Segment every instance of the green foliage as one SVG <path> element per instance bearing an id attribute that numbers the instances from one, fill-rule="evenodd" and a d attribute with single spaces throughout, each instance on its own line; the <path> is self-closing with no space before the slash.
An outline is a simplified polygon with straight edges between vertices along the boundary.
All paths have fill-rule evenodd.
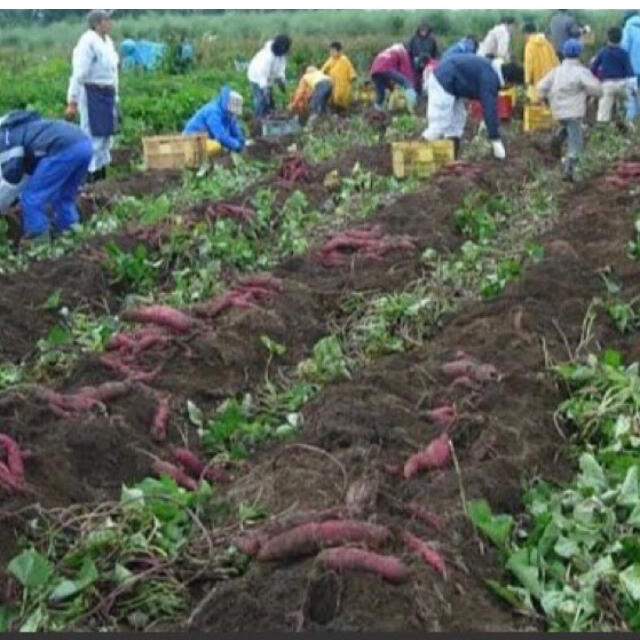
<path id="1" fill-rule="evenodd" d="M 311 357 L 298 364 L 298 374 L 307 379 L 313 382 L 325 383 L 338 378 L 350 378 L 349 364 L 343 352 L 339 339 L 335 336 L 331 335 L 322 339 L 314 345 L 313 351 Z"/>
<path id="2" fill-rule="evenodd" d="M 455 211 L 454 216 L 457 229 L 464 235 L 475 242 L 485 243 L 495 236 L 499 223 L 508 211 L 508 204 L 501 198 L 489 195 L 483 192 L 475 192 L 466 197 L 461 207 Z"/>
<path id="3" fill-rule="evenodd" d="M 111 274 L 113 283 L 134 286 L 140 291 L 147 290 L 155 284 L 155 272 L 158 265 L 153 263 L 149 260 L 147 248 L 143 245 L 137 245 L 133 252 L 124 252 L 115 242 L 109 241 L 104 248 L 108 255 L 106 263 L 108 269 Z"/>

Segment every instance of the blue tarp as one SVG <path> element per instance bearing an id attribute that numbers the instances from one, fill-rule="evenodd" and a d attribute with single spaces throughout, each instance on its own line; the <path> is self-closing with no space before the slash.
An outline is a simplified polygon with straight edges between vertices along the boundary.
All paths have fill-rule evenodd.
<path id="1" fill-rule="evenodd" d="M 157 68 L 166 52 L 167 48 L 166 44 L 142 40 L 136 41 L 129 39 L 122 41 L 120 48 L 123 69 L 140 68 L 147 70 L 151 70 Z"/>

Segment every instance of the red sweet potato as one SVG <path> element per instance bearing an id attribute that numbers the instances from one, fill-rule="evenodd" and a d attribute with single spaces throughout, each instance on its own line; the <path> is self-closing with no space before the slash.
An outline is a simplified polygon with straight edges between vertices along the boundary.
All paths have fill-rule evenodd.
<path id="1" fill-rule="evenodd" d="M 446 363 L 441 366 L 441 372 L 449 379 L 454 380 L 463 376 L 470 376 L 477 364 L 473 360 L 462 358 Z"/>
<path id="2" fill-rule="evenodd" d="M 88 387 L 81 389 L 81 391 L 94 396 L 100 401 L 106 403 L 127 395 L 131 390 L 131 383 L 127 381 L 110 381 L 102 384 L 96 387 Z"/>
<path id="3" fill-rule="evenodd" d="M 383 526 L 348 520 L 331 520 L 322 523 L 312 522 L 295 527 L 270 539 L 261 549 L 258 555 L 258 559 L 263 561 L 282 560 L 313 554 L 323 547 L 340 545 L 349 542 L 363 542 L 373 546 L 377 546 L 385 542 L 390 536 L 389 530 Z"/>
<path id="4" fill-rule="evenodd" d="M 326 549 L 319 554 L 318 558 L 324 565 L 328 569 L 339 572 L 351 570 L 358 570 L 377 574 L 389 582 L 396 584 L 406 581 L 408 577 L 408 569 L 402 561 L 392 556 L 387 556 L 351 547 L 339 547 L 332 549 Z"/>
<path id="5" fill-rule="evenodd" d="M 425 542 L 407 531 L 404 531 L 402 535 L 403 540 L 407 547 L 420 556 L 421 556 L 424 561 L 444 576 L 446 576 L 446 566 L 444 560 L 441 555 Z"/>
<path id="6" fill-rule="evenodd" d="M 283 289 L 283 285 L 280 279 L 268 274 L 250 274 L 239 279 L 238 284 L 242 287 L 259 287 L 277 292 L 281 292 Z"/>
<path id="7" fill-rule="evenodd" d="M 206 465 L 197 455 L 187 448 L 182 447 L 180 448 L 176 448 L 173 452 L 173 457 L 179 464 L 183 466 L 187 473 L 198 480 L 202 475 L 206 466 Z"/>
<path id="8" fill-rule="evenodd" d="M 171 463 L 159 460 L 154 460 L 152 467 L 153 471 L 159 476 L 165 475 L 175 480 L 178 485 L 188 490 L 193 491 L 197 490 L 198 486 L 198 482 L 189 476 L 181 469 Z"/>
<path id="9" fill-rule="evenodd" d="M 167 432 L 170 413 L 169 397 L 160 394 L 157 398 L 157 403 L 151 426 L 151 437 L 157 442 L 164 442 L 167 437 Z"/>
<path id="10" fill-rule="evenodd" d="M 439 533 L 442 533 L 444 529 L 442 522 L 438 516 L 415 502 L 411 502 L 403 506 L 404 512 L 411 517 L 421 522 Z"/>
<path id="11" fill-rule="evenodd" d="M 480 385 L 476 382 L 469 376 L 464 375 L 457 378 L 449 385 L 448 390 L 452 390 L 456 388 L 461 387 L 474 391 L 480 389 Z"/>
<path id="12" fill-rule="evenodd" d="M 117 350 L 132 351 L 136 343 L 135 339 L 129 334 L 120 332 L 111 336 L 106 346 L 107 350 Z"/>
<path id="13" fill-rule="evenodd" d="M 10 471 L 6 464 L 0 462 L 0 488 L 2 488 L 9 492 L 18 492 L 24 490 L 24 486 L 23 479 L 16 476 Z"/>
<path id="14" fill-rule="evenodd" d="M 163 305 L 155 305 L 136 309 L 125 310 L 121 315 L 122 320 L 140 323 L 147 323 L 165 327 L 177 333 L 184 333 L 190 330 L 193 326 L 194 320 L 184 313 L 174 308 Z"/>
<path id="15" fill-rule="evenodd" d="M 404 468 L 404 475 L 405 479 L 409 479 L 421 471 L 442 468 L 447 465 L 451 458 L 451 452 L 448 437 L 446 433 L 431 441 L 426 450 L 413 455 L 406 462 Z"/>
<path id="16" fill-rule="evenodd" d="M 17 443 L 10 437 L 4 434 L 0 434 L 0 449 L 4 450 L 6 461 L 6 466 L 9 472 L 21 483 L 24 478 L 24 472 L 23 455 Z"/>
<path id="17" fill-rule="evenodd" d="M 452 405 L 444 405 L 426 412 L 427 418 L 433 423 L 445 429 L 452 425 L 455 421 L 457 417 L 456 407 Z"/>
<path id="18" fill-rule="evenodd" d="M 143 382 L 148 382 L 155 378 L 162 369 L 162 365 L 160 365 L 153 370 L 148 372 L 128 364 L 117 357 L 104 355 L 99 360 L 101 364 L 132 381 Z"/>

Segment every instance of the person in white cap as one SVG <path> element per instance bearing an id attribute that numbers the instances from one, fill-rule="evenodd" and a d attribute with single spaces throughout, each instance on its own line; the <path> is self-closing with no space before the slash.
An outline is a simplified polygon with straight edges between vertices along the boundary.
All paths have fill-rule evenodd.
<path id="1" fill-rule="evenodd" d="M 75 118 L 79 112 L 81 129 L 92 138 L 93 153 L 89 169 L 89 182 L 106 178 L 106 169 L 111 161 L 110 152 L 114 135 L 119 127 L 118 118 L 118 70 L 119 58 L 110 35 L 112 27 L 111 13 L 104 10 L 91 10 L 87 17 L 88 29 L 81 37 L 73 51 L 72 66 L 72 74 L 68 89 L 66 114 L 69 119 Z"/>
<path id="2" fill-rule="evenodd" d="M 200 108 L 187 123 L 183 131 L 183 135 L 188 135 L 196 133 L 206 133 L 210 139 L 216 140 L 224 147 L 233 152 L 242 152 L 246 143 L 243 128 L 239 121 L 243 110 L 243 97 L 228 86 L 224 86 L 218 96 Z"/>

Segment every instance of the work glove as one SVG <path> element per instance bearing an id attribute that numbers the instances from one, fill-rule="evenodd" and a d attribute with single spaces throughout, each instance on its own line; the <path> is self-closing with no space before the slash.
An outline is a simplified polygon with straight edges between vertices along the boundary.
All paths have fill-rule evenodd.
<path id="1" fill-rule="evenodd" d="M 496 140 L 492 140 L 491 142 L 493 153 L 494 158 L 501 160 L 506 159 L 506 151 L 504 145 L 500 139 Z"/>
<path id="2" fill-rule="evenodd" d="M 417 100 L 417 94 L 415 90 L 410 88 L 405 90 L 405 94 L 408 106 L 411 108 L 414 108 L 416 104 Z"/>

